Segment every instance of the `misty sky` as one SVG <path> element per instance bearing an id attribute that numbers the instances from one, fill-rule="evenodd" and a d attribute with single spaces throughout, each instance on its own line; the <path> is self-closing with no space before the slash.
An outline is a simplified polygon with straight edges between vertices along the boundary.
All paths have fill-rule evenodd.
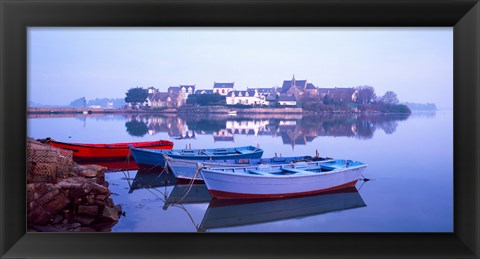
<path id="1" fill-rule="evenodd" d="M 452 27 L 436 28 L 46 28 L 30 27 L 28 31 L 28 100 L 42 104 L 65 105 L 83 96 L 89 100 L 97 98 L 124 98 L 127 90 L 133 87 L 155 87 L 164 92 L 170 86 L 182 84 L 196 84 L 197 89 L 212 89 L 214 82 L 235 82 L 235 88 L 282 86 L 283 80 L 290 80 L 294 73 L 296 80 L 305 79 L 319 87 L 353 87 L 363 85 L 373 86 L 378 97 L 390 90 L 395 92 L 401 102 L 435 103 L 439 108 L 453 108 L 453 31 Z"/>

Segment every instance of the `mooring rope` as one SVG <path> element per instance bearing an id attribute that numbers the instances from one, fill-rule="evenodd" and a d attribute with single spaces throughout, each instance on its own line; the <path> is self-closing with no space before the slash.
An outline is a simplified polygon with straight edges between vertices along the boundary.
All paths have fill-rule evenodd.
<path id="1" fill-rule="evenodd" d="M 163 153 L 165 164 L 162 170 L 155 179 L 150 182 L 150 184 L 154 183 L 164 172 L 167 174 L 169 173 L 168 168 L 166 161 L 168 159 L 170 159 L 164 154 Z M 155 165 L 147 171 L 147 172 L 151 170 L 159 164 L 157 162 L 157 165 Z M 167 181 L 166 182 L 167 184 Z"/>
<path id="2" fill-rule="evenodd" d="M 130 160 L 131 151 L 129 148 L 129 154 L 128 152 L 125 162 L 124 160 L 124 165 L 126 162 L 127 166 L 126 168 L 120 168 L 120 169 L 124 175 L 127 180 L 127 182 L 129 186 L 130 190 L 132 188 L 132 184 L 130 182 L 130 174 L 128 169 L 127 171 Z"/>
<path id="3" fill-rule="evenodd" d="M 181 209 L 185 211 L 190 219 L 192 223 L 197 230 L 197 232 L 200 231 L 199 225 L 195 223 L 194 219 L 193 218 L 186 208 L 181 204 L 177 203 L 179 204 L 172 204 L 171 206 L 180 208 Z"/>
<path id="4" fill-rule="evenodd" d="M 362 173 L 361 176 L 362 178 L 358 180 L 362 181 L 363 181 L 363 182 L 359 188 L 358 191 L 360 191 L 366 182 L 374 180 L 375 179 L 366 178 Z"/>
<path id="5" fill-rule="evenodd" d="M 181 203 L 183 200 L 188 194 L 193 186 L 194 182 L 195 182 L 195 178 L 196 178 L 201 169 L 206 168 L 208 168 L 202 164 L 200 164 L 197 168 L 194 175 L 190 181 L 188 185 L 188 187 L 184 195 L 178 202 L 179 203 Z"/>

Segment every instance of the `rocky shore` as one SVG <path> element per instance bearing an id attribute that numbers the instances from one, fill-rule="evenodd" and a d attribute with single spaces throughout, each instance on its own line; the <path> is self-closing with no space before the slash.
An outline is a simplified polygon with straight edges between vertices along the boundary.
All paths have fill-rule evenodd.
<path id="1" fill-rule="evenodd" d="M 110 197 L 111 193 L 105 180 L 104 167 L 93 165 L 79 165 L 74 163 L 69 152 L 51 147 L 29 139 L 27 143 L 27 161 L 28 165 L 27 174 L 27 219 L 28 231 L 33 232 L 109 232 L 123 214 L 121 205 L 115 205 Z"/>

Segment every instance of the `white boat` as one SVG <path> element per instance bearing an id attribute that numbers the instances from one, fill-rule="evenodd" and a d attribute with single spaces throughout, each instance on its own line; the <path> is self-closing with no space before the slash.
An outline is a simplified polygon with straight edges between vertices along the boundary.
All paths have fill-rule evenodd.
<path id="1" fill-rule="evenodd" d="M 203 166 L 211 168 L 220 167 L 239 167 L 252 166 L 260 164 L 283 164 L 301 161 L 320 161 L 330 159 L 330 158 L 315 157 L 309 156 L 296 156 L 294 157 L 278 157 L 266 158 L 244 159 L 215 160 L 191 160 L 166 157 L 166 163 L 169 169 L 175 176 L 178 180 L 189 180 L 193 179 L 196 181 L 203 181 L 199 169 Z"/>
<path id="2" fill-rule="evenodd" d="M 235 116 L 237 115 L 237 111 L 233 110 L 234 111 L 230 111 L 229 110 L 228 115 Z"/>
<path id="3" fill-rule="evenodd" d="M 367 165 L 361 162 L 348 160 L 334 160 L 332 161 L 304 162 L 276 165 L 278 164 L 272 164 L 244 167 L 206 168 L 202 168 L 200 172 L 211 195 L 216 198 L 223 199 L 243 199 L 266 198 L 275 198 L 308 195 L 354 186 L 361 177 L 361 173 Z"/>

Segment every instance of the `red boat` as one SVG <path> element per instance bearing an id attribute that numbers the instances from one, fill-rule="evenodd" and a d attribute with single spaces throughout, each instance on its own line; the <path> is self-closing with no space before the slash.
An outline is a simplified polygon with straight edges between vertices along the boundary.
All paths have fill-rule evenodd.
<path id="1" fill-rule="evenodd" d="M 99 144 L 67 143 L 56 141 L 48 137 L 44 142 L 52 146 L 73 151 L 73 159 L 76 161 L 108 161 L 125 159 L 129 156 L 131 156 L 129 145 L 140 148 L 151 149 L 171 150 L 173 147 L 173 142 L 165 140 L 146 142 L 133 142 L 123 143 Z"/>

